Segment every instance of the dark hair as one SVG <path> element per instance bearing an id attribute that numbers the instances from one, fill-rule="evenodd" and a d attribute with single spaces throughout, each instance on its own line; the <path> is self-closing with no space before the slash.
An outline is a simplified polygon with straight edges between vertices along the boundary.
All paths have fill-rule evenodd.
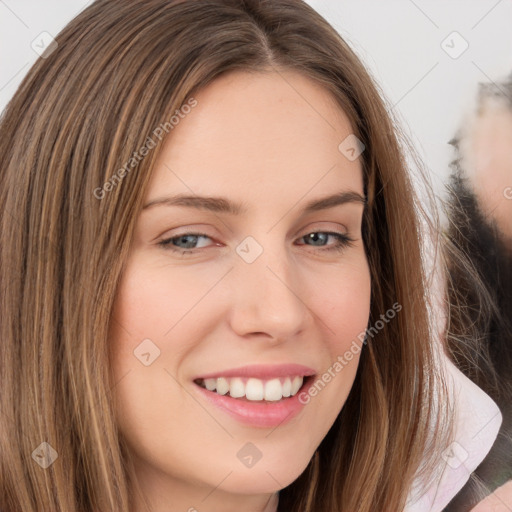
<path id="1" fill-rule="evenodd" d="M 448 262 L 447 271 L 448 301 L 456 306 L 450 310 L 447 333 L 447 345 L 449 353 L 460 370 L 481 388 L 498 404 L 503 416 L 503 422 L 496 441 L 491 450 L 446 510 L 450 512 L 467 511 L 502 484 L 512 478 L 512 249 L 506 244 L 496 223 L 483 213 L 473 188 L 469 182 L 462 164 L 461 143 L 464 136 L 461 131 L 450 142 L 456 150 L 456 158 L 451 162 L 452 173 L 449 184 L 449 197 L 447 203 L 447 216 L 449 221 L 444 240 L 444 248 Z M 486 100 L 499 97 L 504 108 L 512 111 L 512 80 L 496 84 L 480 84 L 477 105 L 480 114 Z"/>

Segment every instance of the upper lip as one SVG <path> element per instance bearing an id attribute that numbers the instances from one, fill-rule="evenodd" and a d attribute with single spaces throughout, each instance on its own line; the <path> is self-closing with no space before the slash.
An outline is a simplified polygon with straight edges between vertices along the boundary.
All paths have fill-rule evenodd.
<path id="1" fill-rule="evenodd" d="M 283 364 L 279 365 L 249 365 L 241 367 L 228 369 L 197 376 L 192 380 L 225 377 L 252 377 L 262 379 L 295 376 L 302 376 L 302 377 L 314 375 L 316 374 L 315 370 L 309 367 L 299 364 Z"/>

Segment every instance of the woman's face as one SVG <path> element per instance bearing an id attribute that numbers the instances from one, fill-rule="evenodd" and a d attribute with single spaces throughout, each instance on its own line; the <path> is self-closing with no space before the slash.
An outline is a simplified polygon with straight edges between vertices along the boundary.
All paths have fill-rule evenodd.
<path id="1" fill-rule="evenodd" d="M 361 163 L 347 141 L 337 148 L 352 132 L 348 119 L 322 87 L 294 72 L 253 73 L 233 72 L 218 79 L 195 95 L 198 104 L 173 127 L 156 165 L 136 231 L 114 307 L 110 343 L 119 427 L 135 458 L 138 477 L 155 504 L 171 496 L 178 506 L 215 510 L 215 503 L 229 504 L 242 496 L 255 498 L 286 487 L 301 474 L 341 410 L 354 381 L 360 355 L 353 349 L 351 361 L 344 356 L 368 325 L 370 297 L 370 275 L 361 234 L 363 183 Z M 307 205 L 341 193 L 342 201 L 331 201 L 307 209 Z M 202 388 L 196 379 L 205 378 L 223 394 Z M 295 397 L 282 398 L 301 385 L 301 378 L 312 374 Z M 180 195 L 195 197 L 172 205 L 170 198 Z M 227 204 L 240 206 L 240 213 L 227 208 Z M 306 393 L 316 381 L 317 393 Z"/>

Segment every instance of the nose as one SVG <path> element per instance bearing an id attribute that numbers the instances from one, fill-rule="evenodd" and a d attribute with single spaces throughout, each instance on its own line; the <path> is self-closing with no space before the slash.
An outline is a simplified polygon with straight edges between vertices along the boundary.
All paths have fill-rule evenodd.
<path id="1" fill-rule="evenodd" d="M 236 267 L 232 273 L 231 312 L 230 321 L 232 330 L 242 337 L 256 334 L 265 336 L 277 342 L 281 342 L 296 336 L 305 329 L 312 318 L 312 314 L 306 302 L 308 298 L 304 296 L 304 289 L 298 285 L 300 281 L 297 275 L 297 271 L 290 262 L 283 248 L 280 252 L 276 251 L 271 256 L 267 250 L 254 262 L 248 263 L 242 259 L 236 263 Z"/>

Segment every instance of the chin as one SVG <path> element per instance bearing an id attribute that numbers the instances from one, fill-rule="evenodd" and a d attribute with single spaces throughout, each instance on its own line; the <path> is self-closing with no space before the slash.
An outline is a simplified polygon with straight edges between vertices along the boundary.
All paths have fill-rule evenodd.
<path id="1" fill-rule="evenodd" d="M 313 454 L 300 457 L 295 453 L 288 456 L 284 453 L 277 453 L 273 456 L 263 454 L 261 459 L 251 467 L 245 467 L 241 464 L 235 469 L 231 466 L 226 473 L 233 471 L 223 484 L 222 487 L 224 491 L 235 493 L 251 494 L 272 493 L 279 491 L 294 482 L 304 471 L 307 467 Z"/>

